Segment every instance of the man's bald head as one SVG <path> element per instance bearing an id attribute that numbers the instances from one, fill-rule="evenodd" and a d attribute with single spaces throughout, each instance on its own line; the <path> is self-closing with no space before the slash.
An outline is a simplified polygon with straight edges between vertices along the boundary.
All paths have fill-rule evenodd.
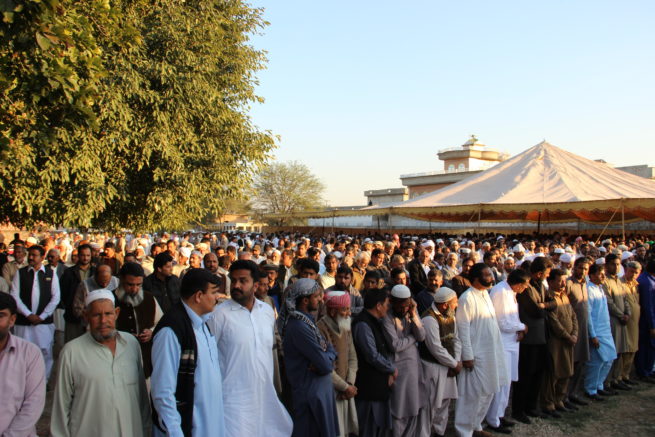
<path id="1" fill-rule="evenodd" d="M 109 285 L 112 276 L 112 272 L 111 267 L 105 264 L 102 264 L 97 267 L 95 274 L 95 279 L 98 285 L 104 288 Z"/>

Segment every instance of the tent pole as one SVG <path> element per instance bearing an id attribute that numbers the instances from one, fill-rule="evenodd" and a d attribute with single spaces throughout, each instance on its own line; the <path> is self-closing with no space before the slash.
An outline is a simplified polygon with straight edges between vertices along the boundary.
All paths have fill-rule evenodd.
<path id="1" fill-rule="evenodd" d="M 332 222 L 332 234 L 334 234 L 335 220 L 335 214 L 333 211 Z"/>
<path id="2" fill-rule="evenodd" d="M 481 213 L 482 205 L 479 206 L 478 215 L 478 235 L 480 234 L 481 220 Z"/>
<path id="3" fill-rule="evenodd" d="M 541 210 L 538 215 L 538 221 L 537 236 L 541 235 L 540 234 L 541 226 Z"/>
<path id="4" fill-rule="evenodd" d="M 625 222 L 624 207 L 623 200 L 621 203 L 622 227 L 622 237 L 624 242 L 626 241 L 625 232 Z"/>

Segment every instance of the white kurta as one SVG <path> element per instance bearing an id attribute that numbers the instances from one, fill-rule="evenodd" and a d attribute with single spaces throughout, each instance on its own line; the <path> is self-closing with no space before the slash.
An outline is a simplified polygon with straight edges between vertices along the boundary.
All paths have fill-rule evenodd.
<path id="1" fill-rule="evenodd" d="M 495 394 L 486 416 L 487 423 L 495 427 L 500 426 L 500 418 L 504 416 L 509 400 L 511 381 L 518 381 L 519 344 L 516 332 L 525 330 L 525 326 L 520 320 L 518 312 L 518 306 L 515 293 L 511 288 L 507 281 L 503 281 L 494 286 L 490 291 L 490 295 L 496 314 L 498 325 L 501 332 L 501 337 L 505 353 L 507 374 L 509 382 L 498 390 Z"/>
<path id="2" fill-rule="evenodd" d="M 501 334 L 502 343 L 507 357 L 512 357 L 507 363 L 511 381 L 518 381 L 518 355 L 520 342 L 518 341 L 517 332 L 525 330 L 525 326 L 520 320 L 518 310 L 518 306 L 515 293 L 506 281 L 502 281 L 495 286 L 490 290 L 490 298 L 493 304 L 498 324 Z"/>
<path id="3" fill-rule="evenodd" d="M 57 275 L 53 273 L 51 280 L 51 299 L 40 314 L 35 314 L 40 304 L 40 286 L 37 278 L 33 282 L 31 297 L 31 308 L 27 307 L 20 297 L 20 275 L 16 273 L 12 282 L 11 294 L 14 298 L 17 304 L 17 310 L 26 317 L 32 314 L 39 316 L 43 321 L 54 313 L 60 300 L 60 296 L 59 281 Z M 53 350 L 55 327 L 54 322 L 49 324 L 27 325 L 14 325 L 14 331 L 15 335 L 35 344 L 40 348 L 44 358 L 46 369 L 46 380 L 48 380 L 54 363 Z M 45 267 L 42 265 L 39 270 L 45 272 Z M 30 272 L 34 270 L 30 267 Z"/>
<path id="4" fill-rule="evenodd" d="M 287 437 L 292 434 L 293 424 L 290 416 L 277 397 L 273 380 L 273 356 L 275 316 L 271 306 L 256 299 L 251 312 L 233 300 L 227 300 L 215 309 L 208 323 L 210 329 L 216 338 L 223 381 L 223 398 L 225 417 L 226 436 L 269 437 Z"/>
<path id="5" fill-rule="evenodd" d="M 493 304 L 486 290 L 479 290 L 471 287 L 461 295 L 456 313 L 456 318 L 459 337 L 462 344 L 462 361 L 474 360 L 474 367 L 470 369 L 463 368 L 458 377 L 458 399 L 455 416 L 455 428 L 459 437 L 470 437 L 475 430 L 481 430 L 481 423 L 490 406 L 494 394 L 503 386 L 509 384 L 501 335 L 496 318 Z"/>

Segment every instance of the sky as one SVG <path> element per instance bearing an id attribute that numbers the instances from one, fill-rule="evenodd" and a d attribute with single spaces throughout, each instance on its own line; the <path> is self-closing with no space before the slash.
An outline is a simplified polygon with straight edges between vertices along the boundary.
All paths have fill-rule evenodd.
<path id="1" fill-rule="evenodd" d="M 614 165 L 655 164 L 655 1 L 553 0 L 539 2 L 492 0 L 470 1 L 373 1 L 253 0 L 252 6 L 265 7 L 264 18 L 271 24 L 252 40 L 254 46 L 267 52 L 268 69 L 258 72 L 258 93 L 266 102 L 252 107 L 250 114 L 258 128 L 269 130 L 280 137 L 273 159 L 280 161 L 300 161 L 326 185 L 324 197 L 328 206 L 365 205 L 364 190 L 402 187 L 399 175 L 443 169 L 436 153 L 441 149 L 460 146 L 474 133 L 480 142 L 515 156 L 543 140 L 589 159 L 603 159 Z"/>

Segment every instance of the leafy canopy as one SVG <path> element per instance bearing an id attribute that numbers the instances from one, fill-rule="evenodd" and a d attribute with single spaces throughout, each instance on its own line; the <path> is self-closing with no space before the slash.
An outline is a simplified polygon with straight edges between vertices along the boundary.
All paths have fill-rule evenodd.
<path id="1" fill-rule="evenodd" d="M 0 41 L 0 218 L 19 225 L 38 222 L 84 227 L 150 229 L 180 228 L 221 210 L 225 199 L 238 197 L 244 186 L 267 160 L 276 140 L 271 133 L 256 128 L 247 114 L 251 104 L 263 102 L 253 91 L 257 83 L 255 73 L 265 67 L 265 55 L 251 46 L 248 39 L 266 25 L 261 11 L 240 0 L 115 0 L 65 1 L 52 0 L 0 1 L 1 18 Z"/>

